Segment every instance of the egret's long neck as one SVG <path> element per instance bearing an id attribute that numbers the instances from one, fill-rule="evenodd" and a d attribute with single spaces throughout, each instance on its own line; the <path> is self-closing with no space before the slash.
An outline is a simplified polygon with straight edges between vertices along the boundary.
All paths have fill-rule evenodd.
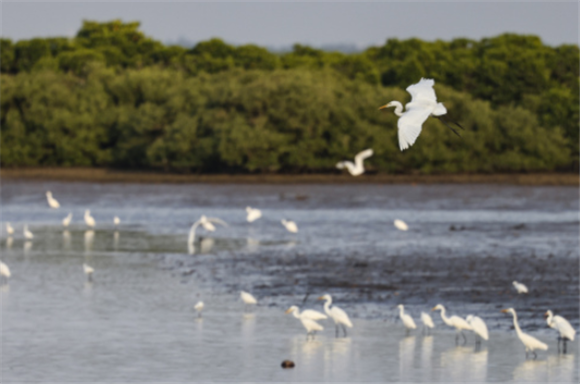
<path id="1" fill-rule="evenodd" d="M 292 312 L 294 317 L 298 319 L 301 319 L 299 311 L 299 309 L 296 309 Z"/>
<path id="2" fill-rule="evenodd" d="M 344 161 L 344 164 L 347 169 L 348 169 L 351 174 L 356 172 L 356 168 L 359 167 L 358 161 L 356 165 L 353 162 L 349 161 Z M 362 167 L 362 164 L 361 165 Z"/>
<path id="3" fill-rule="evenodd" d="M 399 307 L 400 317 L 402 318 L 404 314 L 404 309 L 401 305 L 401 307 Z"/>
<path id="4" fill-rule="evenodd" d="M 196 230 L 197 228 L 201 223 L 198 219 L 192 226 L 190 230 L 188 240 L 188 244 L 192 245 L 194 243 Z"/>
<path id="5" fill-rule="evenodd" d="M 451 326 L 449 318 L 447 318 L 446 313 L 446 311 L 444 307 L 442 307 L 441 312 L 441 317 L 444 322 L 448 325 Z"/>
<path id="6" fill-rule="evenodd" d="M 552 312 L 548 312 L 547 322 L 548 326 L 552 327 L 553 316 Z"/>
<path id="7" fill-rule="evenodd" d="M 329 314 L 330 310 L 330 306 L 332 302 L 332 299 L 327 299 L 324 305 L 324 309 L 327 314 Z"/>
<path id="8" fill-rule="evenodd" d="M 398 116 L 402 116 L 403 112 L 403 106 L 400 102 L 396 101 L 392 101 L 391 104 L 393 104 L 395 107 L 394 113 Z"/>
<path id="9" fill-rule="evenodd" d="M 518 336 L 521 336 L 521 332 L 522 333 L 518 323 L 516 311 L 512 312 L 513 317 L 513 321 L 515 329 L 516 329 L 516 334 L 517 332 Z"/>

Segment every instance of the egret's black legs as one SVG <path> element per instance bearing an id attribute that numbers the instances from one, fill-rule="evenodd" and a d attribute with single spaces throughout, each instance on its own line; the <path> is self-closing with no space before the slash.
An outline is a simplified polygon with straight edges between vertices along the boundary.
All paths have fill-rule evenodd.
<path id="1" fill-rule="evenodd" d="M 467 341 L 465 334 L 461 331 L 461 335 L 462 335 L 464 341 L 462 345 L 465 345 Z"/>
<path id="2" fill-rule="evenodd" d="M 454 129 L 444 120 L 440 117 L 437 118 L 442 122 L 454 133 L 459 137 L 461 138 L 461 135 Z M 456 123 L 457 125 L 463 129 L 463 128 Z"/>
<path id="3" fill-rule="evenodd" d="M 344 337 L 347 337 L 347 333 L 346 328 L 344 324 L 341 324 L 343 331 Z"/>
<path id="4" fill-rule="evenodd" d="M 335 324 L 335 337 L 338 338 L 339 336 L 339 328 L 338 324 Z"/>

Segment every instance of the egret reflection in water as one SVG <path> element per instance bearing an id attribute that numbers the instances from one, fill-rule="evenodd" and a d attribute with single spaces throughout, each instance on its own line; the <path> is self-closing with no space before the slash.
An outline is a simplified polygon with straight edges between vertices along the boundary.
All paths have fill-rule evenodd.
<path id="1" fill-rule="evenodd" d="M 414 381 L 412 376 L 413 370 L 413 366 L 415 359 L 415 354 L 416 336 L 407 336 L 399 341 L 399 381 L 406 382 L 410 382 Z"/>

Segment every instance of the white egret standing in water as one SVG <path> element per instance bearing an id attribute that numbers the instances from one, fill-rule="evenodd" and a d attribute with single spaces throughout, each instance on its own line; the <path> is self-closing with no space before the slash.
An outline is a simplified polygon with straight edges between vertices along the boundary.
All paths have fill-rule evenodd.
<path id="1" fill-rule="evenodd" d="M 385 105 L 380 107 L 379 109 L 391 107 L 395 107 L 394 113 L 399 116 L 398 125 L 398 133 L 399 145 L 401 152 L 413 145 L 421 132 L 422 126 L 429 116 L 437 117 L 458 136 L 460 135 L 444 120 L 440 117 L 448 112 L 443 104 L 438 102 L 433 88 L 435 80 L 422 78 L 417 84 L 410 85 L 406 90 L 411 94 L 412 99 L 405 107 L 407 111 L 403 112 L 403 105 L 397 101 L 392 101 Z M 461 128 L 460 124 L 454 123 Z"/>
<path id="2" fill-rule="evenodd" d="M 399 219 L 395 219 L 397 220 L 394 220 L 394 226 L 398 229 L 402 231 L 407 231 L 408 229 L 408 225 L 403 221 Z"/>
<path id="3" fill-rule="evenodd" d="M 247 217 L 247 221 L 251 223 L 252 222 L 260 218 L 261 218 L 262 214 L 260 210 L 255 208 L 252 208 L 248 206 L 247 208 L 246 206 Z"/>
<path id="4" fill-rule="evenodd" d="M 33 239 L 34 237 L 33 233 L 29 230 L 27 225 L 24 225 L 23 232 L 24 237 L 27 239 Z"/>
<path id="5" fill-rule="evenodd" d="M 113 220 L 113 222 L 115 226 L 119 226 L 120 222 L 120 218 L 116 216 L 115 216 Z"/>
<path id="6" fill-rule="evenodd" d="M 325 319 L 326 316 L 316 311 L 311 310 L 307 310 L 300 314 L 297 306 L 291 306 L 285 313 L 287 314 L 292 313 L 295 318 L 299 319 L 304 327 L 307 331 L 307 341 L 310 336 L 314 339 L 316 331 L 322 331 L 324 328 L 313 319 L 309 314 L 316 313 L 319 314 L 314 316 L 320 319 Z M 305 312 L 310 312 L 306 315 Z M 325 317 L 319 317 L 320 315 Z"/>
<path id="7" fill-rule="evenodd" d="M 91 227 L 91 228 L 95 227 L 96 223 L 95 219 L 90 215 L 90 210 L 86 210 L 84 214 L 84 220 L 87 226 Z"/>
<path id="8" fill-rule="evenodd" d="M 300 317 L 313 320 L 321 320 L 328 319 L 326 315 L 318 311 L 310 309 L 307 309 L 301 312 L 300 313 L 300 309 L 296 306 L 292 306 L 285 312 L 288 313 L 293 312 L 295 317 Z"/>
<path id="9" fill-rule="evenodd" d="M 198 317 L 200 317 L 202 316 L 202 312 L 204 308 L 204 304 L 203 301 L 199 301 L 194 307 L 194 308 L 198 313 Z"/>
<path id="10" fill-rule="evenodd" d="M 427 330 L 432 329 L 435 327 L 434 323 L 431 317 L 428 313 L 422 312 L 421 313 L 421 320 L 423 324 L 423 330 Z"/>
<path id="11" fill-rule="evenodd" d="M 347 168 L 347 169 L 352 176 L 358 176 L 364 173 L 365 171 L 363 163 L 365 159 L 370 157 L 374 154 L 372 149 L 367 149 L 357 154 L 354 159 L 355 161 L 354 163 L 350 161 L 342 161 L 336 164 L 336 168 L 341 169 Z"/>
<path id="12" fill-rule="evenodd" d="M 286 230 L 292 233 L 296 233 L 298 232 L 298 228 L 296 223 L 292 221 L 283 219 L 281 221 L 282 225 L 286 228 Z"/>
<path id="13" fill-rule="evenodd" d="M 339 333 L 339 326 L 341 326 L 343 330 L 344 337 L 347 337 L 346 327 L 350 328 L 354 327 L 348 316 L 342 309 L 336 306 L 332 306 L 332 308 L 329 307 L 332 303 L 332 297 L 327 294 L 326 295 L 320 296 L 317 300 L 325 300 L 324 308 L 325 312 L 328 316 L 334 320 L 335 324 L 335 337 L 338 337 Z"/>
<path id="14" fill-rule="evenodd" d="M 227 227 L 229 225 L 220 219 L 216 218 L 209 218 L 204 215 L 202 215 L 199 220 L 194 223 L 191 228 L 189 233 L 188 242 L 188 246 L 190 250 L 193 249 L 193 245 L 195 241 L 196 232 L 197 228 L 201 225 L 206 231 L 212 232 L 216 230 L 215 226 L 212 224 L 215 223 L 220 224 Z"/>
<path id="15" fill-rule="evenodd" d="M 7 234 L 11 235 L 14 234 L 14 229 L 8 221 L 6 224 L 6 228 Z"/>
<path id="16" fill-rule="evenodd" d="M 64 227 L 68 227 L 72 219 L 72 213 L 70 213 L 62 220 L 62 224 Z"/>
<path id="17" fill-rule="evenodd" d="M 243 301 L 245 305 L 245 309 L 247 310 L 249 305 L 256 305 L 257 303 L 257 301 L 255 297 L 249 293 L 244 291 L 241 291 L 240 293 L 240 297 L 242 301 Z"/>
<path id="18" fill-rule="evenodd" d="M 406 329 L 407 333 L 412 329 L 416 329 L 416 325 L 412 317 L 404 312 L 404 305 L 400 304 L 396 307 L 399 309 L 399 315 Z"/>
<path id="19" fill-rule="evenodd" d="M 548 350 L 548 345 L 531 336 L 527 334 L 522 332 L 520 328 L 518 323 L 516 311 L 512 308 L 510 308 L 501 310 L 502 313 L 508 313 L 512 314 L 514 326 L 518 337 L 524 345 L 526 353 L 526 359 L 529 352 L 532 352 L 534 356 L 534 360 L 537 356 L 535 350 Z"/>
<path id="20" fill-rule="evenodd" d="M 4 276 L 7 282 L 9 278 L 10 278 L 11 274 L 10 270 L 6 264 L 1 261 L 0 262 L 0 276 Z"/>
<path id="21" fill-rule="evenodd" d="M 87 276 L 87 280 L 90 282 L 92 282 L 92 276 L 94 272 L 94 268 L 85 263 L 83 263 L 83 270 L 86 276 Z"/>
<path id="22" fill-rule="evenodd" d="M 59 202 L 55 199 L 53 197 L 51 191 L 47 191 L 46 194 L 47 200 L 50 207 L 51 208 L 56 209 L 60 207 L 60 206 Z"/>
<path id="23" fill-rule="evenodd" d="M 551 310 L 548 310 L 545 314 L 547 325 L 552 328 L 559 332 L 558 343 L 558 351 L 559 349 L 561 340 L 563 343 L 563 352 L 566 353 L 566 341 L 569 340 L 574 341 L 576 331 L 567 320 L 563 317 L 558 315 L 554 316 Z"/>
<path id="24" fill-rule="evenodd" d="M 476 336 L 476 345 L 480 344 L 482 339 L 488 341 L 489 337 L 488 329 L 484 321 L 479 317 L 470 314 L 466 318 L 466 320 L 470 325 Z"/>
<path id="25" fill-rule="evenodd" d="M 527 293 L 528 293 L 528 288 L 523 284 L 516 281 L 512 281 L 514 282 L 512 283 L 516 290 L 518 294 Z"/>
<path id="26" fill-rule="evenodd" d="M 445 308 L 441 303 L 432 308 L 432 311 L 439 310 L 441 311 L 441 317 L 445 324 L 456 329 L 456 345 L 458 340 L 459 334 L 461 334 L 464 340 L 464 345 L 467 340 L 463 330 L 472 330 L 471 325 L 464 319 L 458 316 L 454 315 L 449 318 L 446 316 L 446 312 Z"/>

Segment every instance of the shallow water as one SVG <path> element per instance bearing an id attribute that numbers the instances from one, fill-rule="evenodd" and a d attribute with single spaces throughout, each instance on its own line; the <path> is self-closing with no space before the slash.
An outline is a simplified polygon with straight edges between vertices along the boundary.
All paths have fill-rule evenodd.
<path id="1" fill-rule="evenodd" d="M 9 241 L 3 229 L 2 259 L 11 267 L 12 279 L 0 289 L 2 317 L 2 381 L 82 382 L 145 381 L 453 381 L 457 382 L 516 381 L 579 382 L 578 343 L 568 343 L 568 355 L 558 354 L 554 331 L 546 327 L 542 315 L 547 308 L 566 316 L 578 330 L 578 188 L 562 187 L 442 186 L 352 186 L 146 185 L 16 182 L 2 182 L 2 222 L 10 221 L 18 231 Z M 454 314 L 476 313 L 487 321 L 491 336 L 476 352 L 472 333 L 465 346 L 455 346 L 455 334 L 433 313 L 437 328 L 429 337 L 416 330 L 407 337 L 400 322 L 394 323 L 395 306 L 402 301 L 415 319 L 440 301 Z M 355 323 L 347 338 L 335 338 L 332 323 L 322 322 L 326 330 L 307 343 L 301 323 L 283 311 L 293 303 L 322 310 L 315 297 L 329 291 Z M 547 352 L 539 351 L 537 360 L 526 360 L 523 347 L 511 329 L 511 318 L 498 312 L 509 305 L 517 309 L 523 329 L 550 345 Z M 230 225 L 213 233 L 198 232 L 202 237 L 191 255 L 186 244 L 189 227 L 202 214 L 223 218 Z M 259 306 L 246 314 L 237 296 L 242 288 L 258 296 Z M 245 205 L 262 208 L 264 217 L 251 225 L 245 223 Z M 297 221 L 300 231 L 296 236 L 285 232 L 278 220 L 284 217 Z M 88 232 L 82 222 L 82 212 L 89 207 L 98 224 L 96 229 Z M 517 296 L 510 285 L 513 278 L 526 283 L 532 292 L 526 296 Z M 43 194 L 50 188 L 63 208 L 50 211 Z M 81 270 L 84 261 L 96 268 L 94 283 L 87 283 Z M 70 211 L 74 212 L 73 225 L 64 233 L 59 222 Z M 192 306 L 200 299 L 207 303 L 202 319 L 197 319 Z M 405 219 L 411 230 L 398 232 L 391 224 L 395 218 Z M 33 241 L 25 242 L 20 233 L 25 222 L 35 234 Z M 296 368 L 284 371 L 279 365 L 284 358 L 296 361 Z M 121 227 L 113 228 L 112 216 L 121 216 Z"/>

